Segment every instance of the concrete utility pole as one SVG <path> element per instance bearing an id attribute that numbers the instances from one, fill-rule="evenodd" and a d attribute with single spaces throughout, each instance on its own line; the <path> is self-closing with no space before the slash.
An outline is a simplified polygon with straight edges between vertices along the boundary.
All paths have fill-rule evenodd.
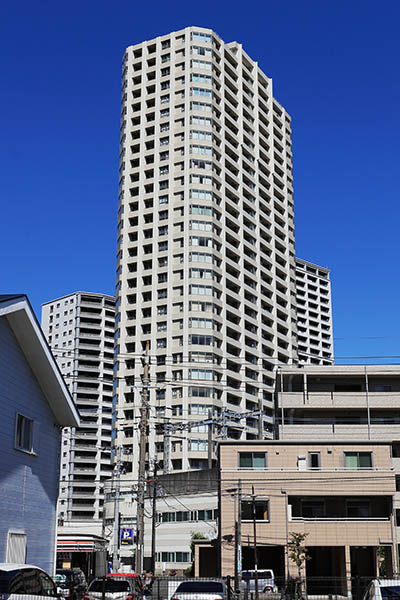
<path id="1" fill-rule="evenodd" d="M 145 466 L 148 422 L 149 400 L 150 366 L 148 353 L 149 345 L 147 342 L 146 352 L 142 359 L 143 371 L 141 396 L 142 402 L 140 410 L 140 420 L 139 429 L 140 433 L 139 446 L 138 486 L 137 493 L 137 520 L 136 543 L 136 573 L 143 574 L 144 542 L 144 509 L 145 487 Z"/>
<path id="2" fill-rule="evenodd" d="M 114 509 L 114 518 L 113 539 L 112 554 L 113 558 L 112 563 L 113 572 L 117 572 L 119 568 L 119 557 L 118 553 L 119 549 L 119 537 L 120 533 L 119 528 L 119 512 L 120 490 L 121 464 L 121 454 L 122 450 L 121 446 L 117 446 L 116 450 L 117 452 L 117 460 L 115 468 L 115 486 Z"/>
<path id="3" fill-rule="evenodd" d="M 254 549 L 254 560 L 255 566 L 254 564 L 255 576 L 255 600 L 259 600 L 258 577 L 258 572 L 257 549 L 256 526 L 256 504 L 255 500 L 256 496 L 254 490 L 254 486 L 252 486 L 252 501 L 253 523 Z"/>
<path id="4" fill-rule="evenodd" d="M 152 507 L 152 527 L 151 550 L 151 570 L 154 576 L 155 571 L 155 567 L 156 559 L 155 561 L 156 547 L 156 535 L 157 513 L 156 511 L 157 505 L 157 461 L 154 461 L 153 482 Z"/>
<path id="5" fill-rule="evenodd" d="M 208 468 L 210 469 L 212 468 L 213 448 L 213 428 L 212 413 L 210 409 L 208 412 Z"/>

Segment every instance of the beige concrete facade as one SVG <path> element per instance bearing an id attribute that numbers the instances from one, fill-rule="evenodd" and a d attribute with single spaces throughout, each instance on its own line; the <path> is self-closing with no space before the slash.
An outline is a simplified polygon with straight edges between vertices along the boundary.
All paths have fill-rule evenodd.
<path id="1" fill-rule="evenodd" d="M 86 292 L 76 292 L 47 302 L 42 305 L 42 328 L 81 416 L 81 426 L 77 428 L 64 428 L 62 435 L 59 509 L 58 514 L 60 523 L 87 523 L 91 531 L 101 535 L 103 530 L 103 484 L 112 474 L 112 468 L 110 450 L 111 442 L 112 391 L 113 369 L 113 347 L 115 308 L 115 299 L 111 296 Z"/>
<path id="2" fill-rule="evenodd" d="M 123 59 L 117 275 L 117 422 L 125 425 L 116 437 L 125 450 L 124 461 L 130 464 L 138 446 L 136 423 L 140 395 L 134 384 L 140 384 L 142 369 L 139 357 L 149 343 L 151 359 L 151 418 L 153 423 L 201 421 L 211 412 L 215 419 L 222 418 L 224 409 L 244 413 L 261 409 L 261 418 L 227 418 L 223 434 L 230 438 L 272 437 L 274 374 L 275 362 L 290 363 L 298 357 L 293 334 L 295 329 L 294 228 L 291 135 L 291 118 L 273 96 L 272 82 L 237 42 L 226 43 L 210 29 L 190 27 L 127 48 Z M 171 444 L 170 456 L 164 457 L 164 437 L 150 428 L 149 451 L 169 472 L 207 467 L 207 428 L 193 429 L 183 441 Z M 131 465 L 135 472 L 136 457 Z"/>
<path id="3" fill-rule="evenodd" d="M 393 509 L 393 501 L 396 491 L 396 483 L 391 454 L 391 444 L 384 442 L 328 442 L 324 441 L 294 442 L 270 441 L 233 444 L 223 441 L 219 446 L 221 477 L 220 506 L 221 575 L 234 575 L 234 555 L 235 523 L 238 519 L 237 502 L 252 502 L 253 494 L 256 502 L 265 504 L 264 513 L 258 515 L 256 522 L 257 546 L 259 550 L 259 568 L 274 568 L 280 574 L 296 575 L 297 571 L 284 552 L 291 532 L 307 533 L 306 545 L 315 556 L 307 565 L 308 574 L 317 568 L 318 554 L 332 553 L 329 576 L 349 578 L 354 574 L 357 553 L 360 547 L 370 548 L 370 559 L 376 563 L 376 550 L 378 546 L 386 546 L 395 566 L 397 559 L 397 542 Z M 253 568 L 251 555 L 245 549 L 254 547 L 254 522 L 242 506 L 241 519 L 241 543 L 244 569 Z M 368 454 L 371 466 L 364 468 L 349 463 L 357 456 L 359 461 Z M 243 460 L 259 462 L 254 468 L 240 466 Z M 318 455 L 318 467 L 312 466 L 311 455 Z M 258 466 L 264 461 L 265 467 Z M 374 576 L 377 571 L 367 574 Z"/>
<path id="4" fill-rule="evenodd" d="M 330 270 L 296 257 L 296 296 L 297 318 L 298 348 L 299 364 L 329 365 L 333 363 L 333 355 L 332 303 L 331 294 Z"/>

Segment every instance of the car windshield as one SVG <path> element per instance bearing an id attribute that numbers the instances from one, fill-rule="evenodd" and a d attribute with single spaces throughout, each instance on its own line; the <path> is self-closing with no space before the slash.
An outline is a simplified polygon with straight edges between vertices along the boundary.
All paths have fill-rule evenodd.
<path id="1" fill-rule="evenodd" d="M 213 581 L 191 581 L 189 582 L 184 582 L 179 585 L 175 593 L 196 593 L 200 592 L 205 593 L 223 593 L 223 586 L 221 582 Z"/>
<path id="2" fill-rule="evenodd" d="M 118 581 L 110 579 L 106 579 L 104 583 L 103 580 L 96 580 L 91 583 L 88 591 L 95 592 L 102 592 L 103 588 L 103 585 L 105 585 L 105 591 L 108 593 L 116 593 L 121 592 L 130 591 L 130 585 L 128 581 Z"/>
<path id="3" fill-rule="evenodd" d="M 382 598 L 400 598 L 400 586 L 382 586 L 380 587 Z"/>
<path id="4" fill-rule="evenodd" d="M 273 578 L 272 571 L 266 570 L 268 571 L 259 571 L 257 572 L 258 578 L 259 580 L 264 579 L 269 579 Z M 242 572 L 242 580 L 256 579 L 255 578 L 255 571 L 246 571 Z"/>

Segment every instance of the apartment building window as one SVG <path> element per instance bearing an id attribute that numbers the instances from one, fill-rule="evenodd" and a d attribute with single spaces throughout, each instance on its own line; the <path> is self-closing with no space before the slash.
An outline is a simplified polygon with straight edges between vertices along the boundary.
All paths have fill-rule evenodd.
<path id="1" fill-rule="evenodd" d="M 192 74 L 192 76 L 191 78 L 193 82 L 209 84 L 212 84 L 212 77 L 208 75 L 200 74 Z"/>
<path id="2" fill-rule="evenodd" d="M 161 104 L 166 103 L 168 103 L 170 99 L 169 93 L 165 95 L 161 96 L 160 100 Z"/>
<path id="3" fill-rule="evenodd" d="M 212 50 L 209 48 L 205 48 L 196 46 L 192 46 L 191 49 L 193 55 L 208 56 L 212 57 Z"/>
<path id="4" fill-rule="evenodd" d="M 192 334 L 193 335 L 189 335 L 188 344 L 200 345 L 213 346 L 215 341 L 213 336 L 202 335 Z"/>
<path id="5" fill-rule="evenodd" d="M 15 436 L 15 447 L 19 450 L 31 453 L 33 450 L 33 444 L 34 422 L 33 420 L 21 414 L 17 413 L 16 417 Z"/>
<path id="6" fill-rule="evenodd" d="M 346 505 L 346 511 L 347 517 L 352 518 L 370 518 L 370 503 L 368 500 L 358 499 L 354 500 L 347 500 Z"/>
<path id="7" fill-rule="evenodd" d="M 213 327 L 213 320 L 211 319 L 207 319 L 201 318 L 193 317 L 189 319 L 189 327 L 201 328 L 212 329 Z"/>
<path id="8" fill-rule="evenodd" d="M 212 254 L 206 253 L 195 252 L 191 252 L 189 255 L 189 260 L 193 262 L 198 262 L 214 264 L 214 258 Z"/>
<path id="9" fill-rule="evenodd" d="M 196 268 L 193 268 L 189 269 L 189 277 L 194 278 L 200 278 L 213 280 L 214 278 L 214 271 L 207 269 Z"/>
<path id="10" fill-rule="evenodd" d="M 269 521 L 269 499 L 256 499 L 253 503 L 253 499 L 249 498 L 245 498 L 241 500 L 241 521 L 253 521 L 255 512 L 255 517 L 257 521 Z"/>
<path id="11" fill-rule="evenodd" d="M 191 133 L 191 138 L 194 139 L 204 140 L 208 141 L 212 141 L 213 138 L 213 134 L 209 132 L 205 132 L 197 130 L 192 130 Z"/>
<path id="12" fill-rule="evenodd" d="M 212 223 L 207 221 L 191 220 L 189 223 L 189 228 L 193 230 L 195 230 L 211 232 L 213 231 L 213 225 Z"/>
<path id="13" fill-rule="evenodd" d="M 159 197 L 159 205 L 163 205 L 168 204 L 168 195 L 164 195 Z"/>
<path id="14" fill-rule="evenodd" d="M 345 469 L 350 470 L 372 469 L 372 452 L 345 452 L 344 455 Z"/>
<path id="15" fill-rule="evenodd" d="M 197 96 L 212 98 L 212 91 L 205 88 L 192 87 L 192 95 Z"/>
<path id="16" fill-rule="evenodd" d="M 212 177 L 210 176 L 195 174 L 196 175 L 191 175 L 190 178 L 191 183 L 196 184 L 208 185 L 212 185 L 213 181 Z"/>
<path id="17" fill-rule="evenodd" d="M 189 378 L 191 379 L 204 380 L 208 380 L 212 381 L 213 379 L 213 371 L 208 369 L 189 369 Z"/>
<path id="18" fill-rule="evenodd" d="M 211 207 L 203 205 L 193 205 L 193 203 L 190 207 L 190 213 L 192 214 L 208 216 L 212 216 L 213 214 L 213 210 Z"/>
<path id="19" fill-rule="evenodd" d="M 204 43 L 211 43 L 212 41 L 212 39 L 211 35 L 205 33 L 199 32 L 193 32 L 192 35 L 192 41 L 196 41 Z"/>
<path id="20" fill-rule="evenodd" d="M 301 505 L 301 513 L 302 517 L 307 518 L 316 518 L 325 516 L 325 505 L 324 501 L 316 500 L 302 500 Z"/>
<path id="21" fill-rule="evenodd" d="M 201 69 L 208 70 L 212 71 L 212 63 L 210 62 L 201 60 L 193 59 L 192 62 L 192 68 L 197 68 Z"/>
<path id="22" fill-rule="evenodd" d="M 321 459 L 320 452 L 309 452 L 308 455 L 308 463 L 309 469 L 315 470 L 319 470 L 321 467 Z"/>
<path id="23" fill-rule="evenodd" d="M 169 117 L 170 113 L 169 107 L 168 109 L 164 109 L 160 110 L 160 118 L 162 118 Z"/>
<path id="24" fill-rule="evenodd" d="M 191 109 L 194 111 L 208 112 L 212 112 L 212 105 L 205 103 L 196 101 L 192 101 L 194 102 L 191 102 Z"/>
<path id="25" fill-rule="evenodd" d="M 207 295 L 212 296 L 213 294 L 213 287 L 211 286 L 207 286 L 193 284 L 189 286 L 189 294 L 202 295 Z"/>
<path id="26" fill-rule="evenodd" d="M 190 450 L 193 451 L 206 452 L 208 449 L 208 441 L 206 440 L 197 439 L 193 439 L 189 441 Z"/>
<path id="27" fill-rule="evenodd" d="M 193 153 L 207 155 L 212 155 L 212 147 L 205 146 L 191 145 L 190 150 Z"/>
<path id="28" fill-rule="evenodd" d="M 239 452 L 238 454 L 239 468 L 254 469 L 267 469 L 267 452 Z"/>

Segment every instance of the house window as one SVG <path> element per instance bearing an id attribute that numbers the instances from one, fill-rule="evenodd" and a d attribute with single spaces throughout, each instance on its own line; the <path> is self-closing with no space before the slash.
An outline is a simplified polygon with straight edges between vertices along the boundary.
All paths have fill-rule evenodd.
<path id="1" fill-rule="evenodd" d="M 351 470 L 368 469 L 372 468 L 372 452 L 344 452 L 345 465 L 345 469 Z"/>
<path id="2" fill-rule="evenodd" d="M 263 452 L 239 452 L 239 468 L 261 469 L 265 469 L 267 466 L 267 453 Z"/>
<path id="3" fill-rule="evenodd" d="M 366 518 L 370 517 L 370 502 L 363 500 L 349 500 L 346 504 L 347 517 L 352 518 Z"/>
<path id="4" fill-rule="evenodd" d="M 16 419 L 15 444 L 15 448 L 28 452 L 33 452 L 33 431 L 34 421 L 18 413 Z"/>
<path id="5" fill-rule="evenodd" d="M 318 470 L 321 468 L 320 452 L 309 452 L 308 455 L 308 463 L 309 469 Z"/>
<path id="6" fill-rule="evenodd" d="M 325 516 L 325 504 L 323 501 L 313 500 L 304 500 L 301 504 L 301 511 L 302 517 L 307 518 L 316 518 Z"/>
<path id="7" fill-rule="evenodd" d="M 253 520 L 255 515 L 256 521 L 269 521 L 269 503 L 268 499 L 258 500 L 253 501 L 252 499 L 243 499 L 241 502 L 241 520 Z"/>

